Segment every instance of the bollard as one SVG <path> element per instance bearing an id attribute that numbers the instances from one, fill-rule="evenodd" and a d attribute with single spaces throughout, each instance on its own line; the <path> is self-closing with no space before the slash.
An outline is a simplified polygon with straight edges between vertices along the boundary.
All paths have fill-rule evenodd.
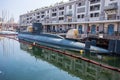
<path id="1" fill-rule="evenodd" d="M 81 56 L 84 52 L 84 50 L 80 50 L 80 51 Z"/>

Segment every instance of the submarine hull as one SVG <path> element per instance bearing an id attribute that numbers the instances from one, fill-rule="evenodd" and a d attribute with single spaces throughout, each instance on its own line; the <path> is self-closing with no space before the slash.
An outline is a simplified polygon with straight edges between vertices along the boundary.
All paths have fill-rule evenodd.
<path id="1" fill-rule="evenodd" d="M 73 41 L 62 38 L 50 37 L 50 34 L 44 34 L 46 35 L 42 34 L 38 35 L 26 34 L 18 34 L 18 37 L 19 39 L 31 42 L 34 42 L 38 44 L 45 45 L 52 47 L 56 47 L 54 48 L 58 47 L 62 48 L 61 47 L 66 49 L 78 51 L 83 50 L 89 50 L 96 53 L 109 53 L 109 51 L 105 49 L 94 46 L 91 46 L 90 49 L 86 49 L 85 46 L 85 44 L 83 43 Z"/>

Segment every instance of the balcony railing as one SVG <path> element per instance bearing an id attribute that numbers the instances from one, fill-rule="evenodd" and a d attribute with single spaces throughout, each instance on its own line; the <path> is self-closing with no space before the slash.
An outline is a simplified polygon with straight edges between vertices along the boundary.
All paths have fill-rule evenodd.
<path id="1" fill-rule="evenodd" d="M 45 16 L 45 19 L 49 19 L 49 16 Z"/>
<path id="2" fill-rule="evenodd" d="M 99 0 L 89 0 L 90 2 L 90 4 L 99 3 L 101 1 Z"/>
<path id="3" fill-rule="evenodd" d="M 66 13 L 65 16 L 72 16 L 72 13 L 70 12 L 68 13 Z"/>
<path id="4" fill-rule="evenodd" d="M 115 16 L 117 17 L 109 17 L 111 18 L 107 17 L 104 17 L 100 19 L 100 21 L 105 20 L 120 20 L 120 16 Z"/>
<path id="5" fill-rule="evenodd" d="M 88 37 L 96 38 L 100 38 L 113 40 L 120 40 L 120 33 L 111 35 L 107 34 L 103 33 L 105 34 L 88 34 Z"/>
<path id="6" fill-rule="evenodd" d="M 114 3 L 115 4 L 111 4 L 105 7 L 104 9 L 105 11 L 112 10 L 117 10 L 118 9 L 118 5 Z"/>

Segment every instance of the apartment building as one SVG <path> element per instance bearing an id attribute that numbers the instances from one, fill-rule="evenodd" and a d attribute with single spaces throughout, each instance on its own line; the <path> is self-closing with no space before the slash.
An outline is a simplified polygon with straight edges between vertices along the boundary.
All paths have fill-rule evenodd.
<path id="1" fill-rule="evenodd" d="M 115 33 L 116 32 L 120 32 L 120 0 L 69 0 L 69 2 L 64 3 L 58 3 L 53 6 L 46 7 L 34 10 L 35 11 L 31 11 L 22 15 L 20 15 L 20 26 L 27 26 L 32 25 L 33 22 L 39 22 L 43 24 L 44 31 L 47 32 L 66 32 L 68 29 L 75 28 L 79 29 L 79 33 L 83 34 L 84 33 L 88 33 L 93 34 L 102 33 L 100 32 L 105 33 L 111 35 Z"/>

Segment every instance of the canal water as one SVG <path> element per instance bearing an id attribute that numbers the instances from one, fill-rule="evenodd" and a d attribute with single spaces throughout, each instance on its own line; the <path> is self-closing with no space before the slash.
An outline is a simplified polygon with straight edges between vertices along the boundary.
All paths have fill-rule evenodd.
<path id="1" fill-rule="evenodd" d="M 12 39 L 4 38 L 0 38 L 0 80 L 120 80 L 120 73 L 118 72 L 103 68 L 99 66 L 86 62 L 82 60 L 78 59 L 62 54 L 45 49 L 40 48 L 27 44 L 22 43 Z M 70 51 L 62 49 L 60 50 L 63 51 L 79 56 L 82 56 L 89 59 L 99 62 L 103 64 L 111 66 L 120 69 L 120 57 L 104 55 L 100 55 L 91 53 L 82 53 Z"/>

